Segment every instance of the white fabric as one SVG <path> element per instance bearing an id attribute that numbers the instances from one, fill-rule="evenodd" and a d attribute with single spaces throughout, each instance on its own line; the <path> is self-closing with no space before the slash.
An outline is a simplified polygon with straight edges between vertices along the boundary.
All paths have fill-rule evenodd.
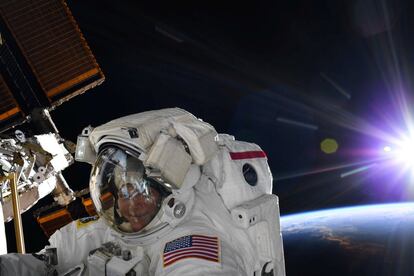
<path id="1" fill-rule="evenodd" d="M 150 240 L 141 245 L 150 260 L 149 275 L 253 275 L 254 271 L 259 269 L 255 254 L 255 249 L 246 232 L 234 226 L 231 220 L 231 216 L 227 211 L 220 198 L 215 191 L 214 184 L 206 177 L 202 177 L 196 186 L 195 202 L 185 222 L 173 229 L 165 235 L 154 240 Z M 54 234 L 50 240 L 51 246 L 57 247 L 59 264 L 58 271 L 63 272 L 85 261 L 89 252 L 105 242 L 119 238 L 119 234 L 115 233 L 100 220 L 82 228 L 77 227 L 77 222 L 73 222 Z M 180 237 L 193 234 L 212 236 L 217 236 L 220 241 L 220 263 L 195 259 L 185 259 L 177 262 L 164 269 L 163 265 L 162 254 L 166 243 Z"/>
<path id="2" fill-rule="evenodd" d="M 195 164 L 202 165 L 211 159 L 217 150 L 217 146 L 214 140 L 217 134 L 213 127 L 206 123 L 199 120 L 194 121 L 192 117 L 191 120 L 187 120 L 186 122 L 173 122 L 172 125 L 177 134 L 186 142 L 189 148 L 192 157 Z"/>
<path id="3" fill-rule="evenodd" d="M 25 254 L 11 253 L 13 254 L 0 255 L 0 276 L 13 276 L 17 275 L 22 276 L 35 276 L 46 275 L 47 272 L 45 264 L 31 255 L 29 254 Z"/>
<path id="4" fill-rule="evenodd" d="M 209 160 L 216 151 L 216 146 L 214 142 L 214 138 L 217 134 L 214 128 L 209 124 L 198 119 L 190 113 L 184 110 L 177 108 L 165 109 L 145 112 L 122 117 L 95 128 L 91 133 L 89 138 L 97 153 L 99 147 L 106 139 L 120 142 L 130 146 L 139 148 L 142 152 L 148 152 L 150 148 L 156 140 L 160 132 L 164 131 L 174 137 L 178 134 L 187 143 L 192 157 L 195 163 L 199 165 L 203 164 Z M 132 128 L 137 129 L 138 137 L 132 138 L 129 131 Z"/>
<path id="5" fill-rule="evenodd" d="M 250 242 L 247 234 L 243 231 L 232 226 L 230 214 L 223 217 L 218 214 L 213 214 L 214 211 L 221 211 L 225 209 L 216 193 L 211 193 L 214 189 L 213 184 L 204 178 L 203 183 L 199 183 L 201 190 L 196 191 L 196 200 L 188 219 L 183 224 L 178 226 L 165 235 L 160 237 L 156 241 L 152 240 L 142 245 L 145 253 L 150 260 L 149 275 L 248 275 L 253 275 L 255 268 L 254 248 Z M 115 233 L 100 220 L 84 228 L 78 229 L 75 222 L 68 225 L 52 236 L 50 240 L 52 246 L 57 247 L 59 262 L 58 271 L 63 272 L 85 261 L 89 252 L 105 242 L 117 239 L 119 234 Z M 173 240 L 185 236 L 194 234 L 212 236 L 217 236 L 220 241 L 220 263 L 196 259 L 184 259 L 164 269 L 162 255 L 166 243 Z M 227 231 L 231 227 L 233 231 Z"/>
<path id="6" fill-rule="evenodd" d="M 187 177 L 182 190 L 175 191 L 167 200 L 174 196 L 177 200 L 182 198 L 181 202 L 185 203 L 187 207 L 185 217 L 168 222 L 169 226 L 147 236 L 135 240 L 129 237 L 121 237 L 119 233 L 114 233 L 101 219 L 84 227 L 77 227 L 77 222 L 73 222 L 55 233 L 50 240 L 51 246 L 57 247 L 59 265 L 58 271 L 63 272 L 82 263 L 86 264 L 86 260 L 89 252 L 107 241 L 122 240 L 130 246 L 142 247 L 145 256 L 150 260 L 148 270 L 150 275 L 242 275 L 250 276 L 262 269 L 258 255 L 260 251 L 246 230 L 237 226 L 233 221 L 230 211 L 233 207 L 259 197 L 264 194 L 270 193 L 272 181 L 266 158 L 262 158 L 247 160 L 231 160 L 228 152 L 258 151 L 262 150 L 257 145 L 243 142 L 233 141 L 230 136 L 222 135 L 219 143 L 221 151 L 205 166 L 201 175 L 193 173 L 194 177 Z M 219 251 L 220 259 L 219 263 L 194 258 L 182 259 L 164 268 L 163 253 L 165 245 L 169 242 L 186 235 L 201 235 L 218 237 L 220 244 Z M 258 174 L 258 184 L 254 188 L 244 181 L 242 169 L 243 162 L 248 162 L 254 167 Z M 173 205 L 170 210 L 164 210 L 166 215 L 170 214 L 170 220 L 174 219 Z M 191 179 L 197 184 L 187 183 Z M 169 208 L 165 202 L 163 208 Z"/>
<path id="7" fill-rule="evenodd" d="M 150 168 L 155 169 L 156 173 L 161 175 L 167 183 L 174 184 L 175 188 L 180 188 L 191 163 L 201 165 L 210 160 L 217 150 L 217 146 L 215 140 L 217 133 L 211 125 L 200 120 L 190 113 L 184 110 L 177 108 L 165 109 L 145 112 L 119 118 L 97 127 L 90 133 L 89 138 L 94 150 L 98 153 L 101 145 L 108 143 L 115 143 L 135 150 L 144 154 L 139 158 Z M 185 151 L 184 144 L 189 152 Z"/>
<path id="8" fill-rule="evenodd" d="M 234 137 L 226 134 L 219 134 L 219 152 L 204 168 L 204 172 L 217 181 L 217 191 L 222 198 L 224 203 L 229 210 L 243 203 L 257 198 L 265 194 L 270 194 L 272 191 L 272 176 L 267 162 L 267 158 L 256 158 L 236 160 L 231 159 L 230 153 L 241 153 L 251 151 L 263 151 L 257 144 L 234 140 Z M 242 168 L 245 163 L 251 164 L 257 173 L 258 179 L 256 186 L 249 186 L 244 178 Z"/>
<path id="9" fill-rule="evenodd" d="M 105 241 L 110 240 L 106 236 L 108 232 L 108 227 L 102 219 L 83 224 L 78 221 L 75 221 L 67 225 L 54 233 L 49 239 L 50 247 L 56 247 L 58 255 L 58 272 L 61 273 L 85 261 L 90 251 L 100 246 Z"/>
<path id="10" fill-rule="evenodd" d="M 168 183 L 172 183 L 179 187 L 181 186 L 188 171 L 190 167 L 191 163 L 191 157 L 186 151 L 183 144 L 176 139 L 168 135 L 161 133 L 156 141 L 154 146 L 150 150 L 146 159 L 144 163 L 145 166 L 154 169 L 158 172 L 161 172 L 161 177 Z"/>

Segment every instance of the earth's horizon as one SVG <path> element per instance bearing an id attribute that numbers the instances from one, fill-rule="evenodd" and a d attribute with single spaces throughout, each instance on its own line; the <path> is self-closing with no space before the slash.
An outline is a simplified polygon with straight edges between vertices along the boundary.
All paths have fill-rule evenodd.
<path id="1" fill-rule="evenodd" d="M 283 216 L 281 222 L 284 244 L 286 268 L 287 275 L 408 275 L 414 275 L 414 203 L 409 202 L 405 203 L 392 203 L 338 208 L 313 211 Z"/>

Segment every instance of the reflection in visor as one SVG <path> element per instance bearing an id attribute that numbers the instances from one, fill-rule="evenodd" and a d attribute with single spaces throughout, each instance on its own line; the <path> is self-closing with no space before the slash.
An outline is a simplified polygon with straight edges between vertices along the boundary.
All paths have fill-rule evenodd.
<path id="1" fill-rule="evenodd" d="M 93 170 L 91 180 L 91 190 L 92 198 L 99 213 L 118 231 L 130 233 L 139 231 L 145 228 L 153 219 L 157 214 L 161 206 L 162 201 L 166 193 L 160 184 L 152 179 L 147 177 L 145 173 L 145 168 L 140 160 L 136 157 L 129 154 L 122 149 L 115 147 L 110 147 L 103 150 L 99 155 Z"/>
<path id="2" fill-rule="evenodd" d="M 127 227 L 131 227 L 133 231 L 138 231 L 144 228 L 153 218 L 157 213 L 160 207 L 161 199 L 160 194 L 157 190 L 153 188 L 149 188 L 149 191 L 145 194 L 135 192 L 128 197 L 119 197 L 117 202 L 118 206 L 117 210 L 122 217 L 130 224 L 128 225 L 121 225 L 122 229 L 126 226 Z"/>
<path id="3" fill-rule="evenodd" d="M 114 197 L 111 192 L 106 192 L 100 196 L 100 200 L 102 205 L 102 209 L 105 210 L 109 209 L 110 208 L 114 205 Z"/>
<path id="4" fill-rule="evenodd" d="M 118 196 L 121 198 L 127 198 L 125 199 L 131 198 L 137 195 L 138 194 L 142 194 L 150 196 L 149 195 L 148 183 L 145 179 L 138 183 L 133 184 L 131 183 L 126 183 L 128 184 L 122 186 L 118 193 Z"/>

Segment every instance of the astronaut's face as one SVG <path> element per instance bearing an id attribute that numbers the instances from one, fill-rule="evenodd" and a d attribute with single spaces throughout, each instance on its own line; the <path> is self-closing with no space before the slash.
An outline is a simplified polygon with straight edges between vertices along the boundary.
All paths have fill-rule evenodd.
<path id="1" fill-rule="evenodd" d="M 124 234 L 136 234 L 149 224 L 159 212 L 161 208 L 163 200 L 167 193 L 164 190 L 162 184 L 147 176 L 145 172 L 145 167 L 139 158 L 137 153 L 113 146 L 104 148 L 99 154 L 91 175 L 90 189 L 92 198 L 99 214 L 105 219 L 113 229 Z"/>
<path id="2" fill-rule="evenodd" d="M 158 212 L 161 199 L 161 194 L 155 189 L 149 186 L 148 193 L 144 194 L 135 192 L 131 184 L 125 188 L 122 193 L 118 193 L 118 205 L 119 211 L 123 217 L 130 223 L 131 227 L 134 232 L 139 231 L 149 224 Z"/>

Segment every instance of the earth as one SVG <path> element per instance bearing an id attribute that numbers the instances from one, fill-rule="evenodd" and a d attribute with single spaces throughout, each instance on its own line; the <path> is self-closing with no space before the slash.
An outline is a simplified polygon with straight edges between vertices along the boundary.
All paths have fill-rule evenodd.
<path id="1" fill-rule="evenodd" d="M 286 269 L 287 276 L 300 275 L 389 275 L 414 275 L 414 203 L 399 203 L 397 204 L 390 204 L 372 205 L 316 211 L 291 215 L 282 217 L 281 222 L 283 235 Z"/>

